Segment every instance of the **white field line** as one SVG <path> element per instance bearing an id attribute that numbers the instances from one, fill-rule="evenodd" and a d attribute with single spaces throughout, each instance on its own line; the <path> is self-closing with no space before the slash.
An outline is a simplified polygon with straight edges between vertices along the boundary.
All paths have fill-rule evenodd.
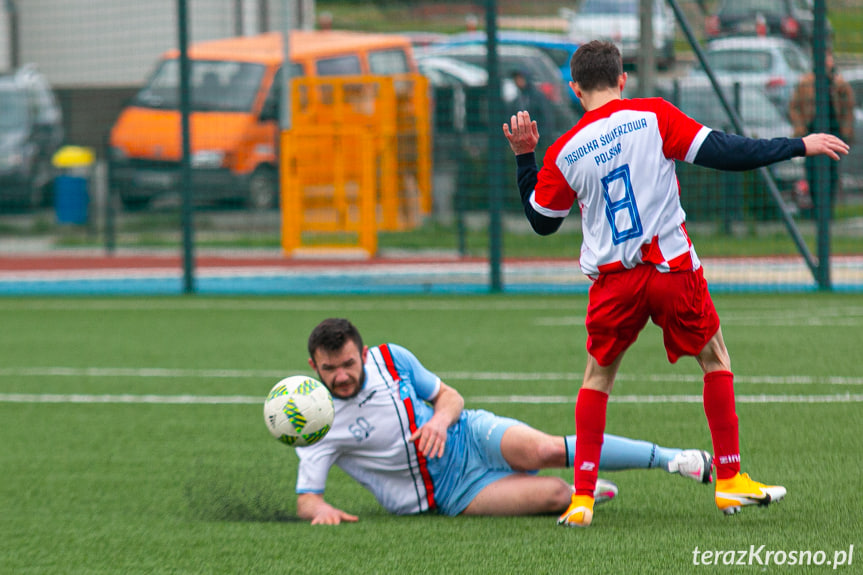
<path id="1" fill-rule="evenodd" d="M 517 310 L 554 312 L 552 316 L 537 317 L 534 321 L 539 325 L 583 325 L 586 303 L 581 297 L 574 298 L 548 297 L 501 299 L 470 298 L 456 301 L 433 298 L 422 300 L 377 299 L 367 300 L 360 296 L 349 296 L 335 302 L 310 298 L 300 298 L 261 300 L 237 298 L 202 298 L 186 299 L 178 298 L 76 299 L 73 309 L 67 299 L 0 300 L 0 310 L 20 311 L 25 310 L 58 310 L 66 312 L 179 310 L 184 311 L 344 311 L 436 311 Z M 764 319 L 804 322 L 814 317 L 828 319 L 863 318 L 863 306 L 850 304 L 828 306 L 814 305 L 794 310 L 780 304 L 763 303 L 743 310 L 731 309 L 719 312 L 723 322 L 758 322 Z"/>
<path id="2" fill-rule="evenodd" d="M 187 300 L 178 298 L 124 299 L 92 300 L 76 299 L 73 309 L 68 300 L 35 299 L 31 300 L 0 300 L 0 310 L 20 311 L 25 310 L 55 310 L 74 313 L 92 311 L 143 311 L 166 310 L 189 311 L 316 311 L 345 313 L 355 311 L 452 311 L 457 312 L 483 310 L 488 311 L 534 311 L 571 313 L 585 306 L 580 300 L 519 298 L 511 300 L 494 300 L 472 299 L 468 301 L 455 301 L 432 298 L 421 300 L 378 299 L 370 300 L 357 296 L 355 300 L 348 296 L 331 301 L 297 298 L 274 300 L 234 299 L 212 299 L 204 298 Z"/>
<path id="3" fill-rule="evenodd" d="M 76 394 L 0 394 L 0 403 L 129 404 L 181 404 L 185 405 L 214 404 L 262 404 L 264 397 L 239 395 L 235 396 L 163 395 L 104 394 L 100 395 Z M 780 403 L 811 404 L 818 403 L 863 403 L 863 394 L 805 395 L 737 395 L 737 403 L 753 403 L 757 404 Z M 477 396 L 464 398 L 468 404 L 561 404 L 574 405 L 576 396 L 534 396 L 512 395 L 510 396 Z M 699 395 L 622 395 L 609 398 L 612 403 L 635 404 L 655 403 L 653 404 L 692 403 L 700 404 L 703 398 Z"/>
<path id="4" fill-rule="evenodd" d="M 188 378 L 211 379 L 232 379 L 265 378 L 278 380 L 291 374 L 280 370 L 246 370 L 224 369 L 185 369 L 163 368 L 104 368 L 98 367 L 84 368 L 58 367 L 40 367 L 0 368 L 0 377 L 112 377 L 135 378 Z"/>
<path id="5" fill-rule="evenodd" d="M 286 372 L 275 370 L 260 370 L 137 368 L 0 367 L 0 377 L 85 377 L 230 379 L 261 378 L 276 380 L 284 376 Z M 245 395 L 230 395 L 214 396 L 185 394 L 179 395 L 131 394 L 52 394 L 2 393 L 0 403 L 128 403 L 167 404 L 260 404 L 262 397 Z M 582 375 L 575 373 L 460 372 L 440 373 L 444 380 L 473 381 L 510 381 L 531 383 L 546 381 L 579 381 Z M 863 403 L 863 394 L 846 394 L 796 395 L 745 394 L 736 396 L 738 403 Z M 863 378 L 829 376 L 821 377 L 799 376 L 739 376 L 736 382 L 748 384 L 803 385 L 811 384 L 846 385 L 863 385 Z M 467 403 L 495 404 L 574 404 L 577 397 L 558 395 L 504 395 L 500 396 L 466 396 Z M 692 394 L 640 395 L 612 395 L 610 401 L 617 403 L 701 403 L 701 396 Z M 633 382 L 657 383 L 655 382 L 698 384 L 701 380 L 700 376 L 690 375 L 646 374 L 639 375 L 621 374 L 618 379 Z"/>
<path id="6" fill-rule="evenodd" d="M 844 315 L 822 314 L 813 313 L 807 316 L 781 316 L 777 314 L 759 314 L 743 315 L 725 314 L 720 316 L 722 325 L 728 326 L 771 327 L 857 327 L 863 325 L 863 315 L 856 314 L 852 311 Z M 564 316 L 539 318 L 534 320 L 535 325 L 543 327 L 583 327 L 585 322 L 585 316 Z"/>
<path id="7" fill-rule="evenodd" d="M 0 367 L 0 377 L 102 377 L 135 378 L 246 379 L 269 379 L 274 381 L 295 374 L 315 376 L 306 369 L 289 370 L 196 369 L 95 367 L 85 368 L 54 366 L 50 367 Z M 581 382 L 582 372 L 438 372 L 442 380 L 467 382 L 474 381 L 553 382 L 558 381 Z M 764 375 L 758 376 L 736 375 L 735 382 L 739 384 L 794 385 L 827 385 L 856 386 L 863 385 L 863 377 L 825 376 L 782 376 Z M 619 374 L 615 379 L 632 383 L 671 383 L 702 384 L 701 375 L 681 374 Z"/>
<path id="8" fill-rule="evenodd" d="M 148 394 L 144 395 L 124 394 L 104 394 L 100 395 L 88 394 L 35 394 L 9 393 L 0 395 L 0 403 L 73 403 L 96 404 L 102 403 L 119 404 L 259 404 L 263 405 L 264 396 L 214 396 L 192 395 L 160 395 Z"/>
<path id="9" fill-rule="evenodd" d="M 545 328 L 584 329 L 584 302 L 579 299 L 552 298 L 548 299 L 485 300 L 453 301 L 433 299 L 419 301 L 342 299 L 335 303 L 302 299 L 281 300 L 205 299 L 188 300 L 171 298 L 140 300 L 77 300 L 72 310 L 68 301 L 56 300 L 8 301 L 0 298 L 0 310 L 58 310 L 67 313 L 98 311 L 148 311 L 171 310 L 183 311 L 312 312 L 344 316 L 353 312 L 372 311 L 460 312 L 467 311 L 537 311 L 532 324 Z M 721 312 L 722 323 L 727 326 L 784 327 L 824 327 L 853 328 L 863 326 L 863 307 L 856 305 L 821 307 L 808 307 L 794 310 L 765 305 L 758 308 Z"/>
<path id="10" fill-rule="evenodd" d="M 847 394 L 817 395 L 770 395 L 766 394 L 736 395 L 736 403 L 753 403 L 757 404 L 776 403 L 858 403 L 863 402 L 863 394 Z M 545 396 L 511 395 L 509 396 L 474 396 L 466 399 L 467 402 L 500 404 L 564 404 L 575 405 L 577 396 Z M 690 403 L 700 404 L 704 401 L 701 395 L 622 395 L 618 396 L 612 395 L 608 400 L 613 403 L 634 404 L 657 403 L 655 404 Z"/>

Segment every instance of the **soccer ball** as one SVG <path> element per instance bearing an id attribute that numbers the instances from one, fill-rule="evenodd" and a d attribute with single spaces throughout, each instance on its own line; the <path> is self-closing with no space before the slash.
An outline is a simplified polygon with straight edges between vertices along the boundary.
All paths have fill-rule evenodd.
<path id="1" fill-rule="evenodd" d="M 299 447 L 311 445 L 322 439 L 329 431 L 334 419 L 334 407 L 331 395 L 325 385 L 315 379 L 303 376 L 290 376 L 276 383 L 265 400 L 263 412 L 266 425 L 271 434 L 282 442 L 290 446 Z"/>

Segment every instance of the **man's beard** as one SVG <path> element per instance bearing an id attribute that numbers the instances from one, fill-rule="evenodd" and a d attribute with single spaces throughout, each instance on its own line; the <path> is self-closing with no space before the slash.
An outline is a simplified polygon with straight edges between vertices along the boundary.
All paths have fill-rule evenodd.
<path id="1" fill-rule="evenodd" d="M 361 372 L 356 389 L 356 391 L 348 396 L 341 396 L 337 395 L 330 390 L 332 396 L 334 400 L 337 399 L 347 400 L 356 397 L 364 387 L 365 379 L 365 368 Z M 318 373 L 318 377 L 320 381 L 324 381 L 319 372 Z"/>

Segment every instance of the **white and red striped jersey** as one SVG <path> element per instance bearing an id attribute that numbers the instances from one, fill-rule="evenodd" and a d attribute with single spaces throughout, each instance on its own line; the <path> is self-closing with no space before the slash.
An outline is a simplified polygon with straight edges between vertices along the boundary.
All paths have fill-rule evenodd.
<path id="1" fill-rule="evenodd" d="M 543 168 L 538 173 L 536 185 L 529 199 L 530 205 L 538 214 L 553 218 L 565 218 L 577 201 L 582 214 L 583 240 L 579 265 L 585 274 L 595 278 L 601 273 L 630 269 L 641 263 L 654 264 L 660 271 L 698 270 L 700 263 L 685 228 L 685 213 L 680 202 L 680 191 L 674 167 L 675 159 L 692 163 L 711 130 L 687 116 L 667 101 L 659 98 L 615 100 L 595 110 L 587 112 L 578 123 L 546 150 Z"/>

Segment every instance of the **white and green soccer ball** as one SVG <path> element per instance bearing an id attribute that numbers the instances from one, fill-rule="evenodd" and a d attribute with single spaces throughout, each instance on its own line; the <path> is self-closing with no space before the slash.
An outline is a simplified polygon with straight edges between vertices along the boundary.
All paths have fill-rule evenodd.
<path id="1" fill-rule="evenodd" d="M 334 417 L 334 406 L 330 391 L 320 382 L 307 376 L 291 376 L 281 380 L 273 386 L 264 403 L 264 418 L 268 429 L 273 436 L 289 446 L 300 447 L 311 445 L 321 440 L 331 428 Z"/>

